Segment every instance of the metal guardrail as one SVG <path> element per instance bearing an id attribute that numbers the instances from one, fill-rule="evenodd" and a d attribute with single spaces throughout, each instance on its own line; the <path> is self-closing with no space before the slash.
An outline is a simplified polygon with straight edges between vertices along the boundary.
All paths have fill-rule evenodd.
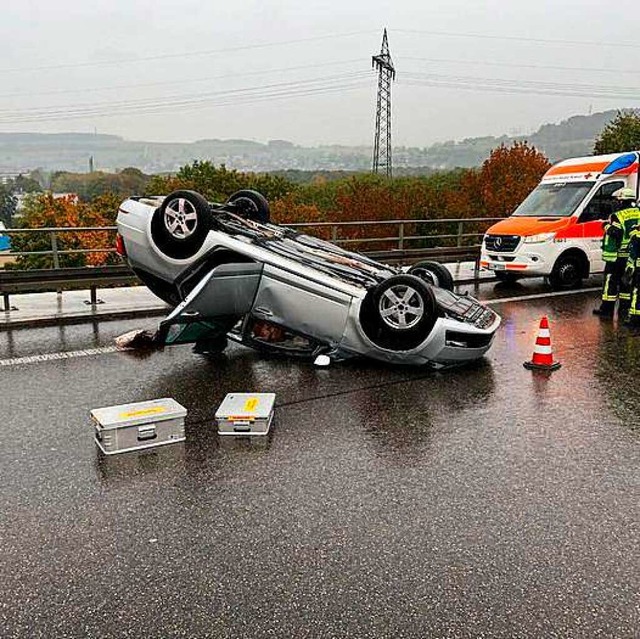
<path id="1" fill-rule="evenodd" d="M 409 260 L 428 259 L 453 261 L 470 260 L 475 261 L 474 280 L 478 277 L 480 246 L 478 242 L 468 243 L 469 239 L 478 239 L 484 232 L 465 232 L 465 225 L 474 224 L 485 225 L 503 218 L 457 218 L 451 219 L 424 220 L 420 219 L 400 220 L 295 223 L 284 226 L 300 229 L 330 229 L 331 241 L 337 244 L 358 244 L 358 250 L 384 262 L 403 263 Z M 2 230 L 4 234 L 11 236 L 22 234 L 48 234 L 50 249 L 33 251 L 4 251 L 3 255 L 8 257 L 33 256 L 52 256 L 50 269 L 6 270 L 0 269 L 0 295 L 3 300 L 4 313 L 12 310 L 9 295 L 22 292 L 67 290 L 81 288 L 90 290 L 90 304 L 94 306 L 101 303 L 96 294 L 97 287 L 131 283 L 138 280 L 125 264 L 88 267 L 61 267 L 61 257 L 67 255 L 82 254 L 115 253 L 115 247 L 62 249 L 57 242 L 62 234 L 116 233 L 117 226 L 103 227 L 51 227 Z M 397 226 L 397 235 L 386 235 L 382 237 L 340 237 L 340 232 L 351 227 L 389 226 Z M 410 225 L 434 225 L 456 224 L 457 234 L 448 233 L 429 235 L 405 234 Z M 439 242 L 443 239 L 454 245 L 435 247 L 414 247 L 417 241 Z M 366 250 L 361 247 L 368 244 L 374 248 Z M 381 250 L 380 245 L 390 247 Z"/>
<path id="2" fill-rule="evenodd" d="M 504 218 L 492 217 L 477 218 L 371 220 L 360 221 L 295 223 L 283 225 L 290 228 L 301 229 L 330 229 L 330 240 L 339 245 L 357 244 L 362 245 L 373 244 L 380 245 L 381 243 L 399 251 L 403 251 L 416 242 L 454 240 L 456 247 L 479 247 L 479 242 L 470 245 L 464 243 L 471 239 L 479 240 L 485 231 L 464 233 L 465 225 L 478 224 L 487 225 Z M 114 247 L 83 249 L 61 249 L 58 245 L 59 236 L 71 233 L 80 234 L 97 233 L 116 233 L 117 226 L 105 227 L 55 227 L 12 229 L 3 230 L 2 233 L 11 237 L 23 234 L 48 234 L 50 249 L 34 251 L 9 251 L 4 254 L 9 257 L 32 256 L 51 256 L 51 269 L 60 269 L 60 256 L 66 255 L 83 254 L 116 253 Z M 372 226 L 396 226 L 396 234 L 379 237 L 340 237 L 340 230 L 345 229 Z M 427 235 L 407 234 L 405 230 L 413 225 L 435 226 L 456 224 L 457 233 L 451 233 Z M 365 247 L 359 246 L 359 250 L 366 251 Z"/>

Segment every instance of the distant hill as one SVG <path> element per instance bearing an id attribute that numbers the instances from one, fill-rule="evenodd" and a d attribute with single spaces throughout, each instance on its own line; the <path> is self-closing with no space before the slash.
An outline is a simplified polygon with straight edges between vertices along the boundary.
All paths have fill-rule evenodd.
<path id="1" fill-rule="evenodd" d="M 0 174 L 39 169 L 50 171 L 59 170 L 85 172 L 89 170 L 89 158 L 93 156 L 95 168 L 110 171 L 127 167 L 136 167 L 147 173 L 171 172 L 195 159 L 210 160 L 216 164 L 225 163 L 228 167 L 249 171 L 367 171 L 371 164 L 371 148 L 342 146 L 301 147 L 284 140 L 273 140 L 266 143 L 244 140 L 202 140 L 191 143 L 157 143 L 126 140 L 118 136 L 75 133 L 53 134 L 19 133 L 0 133 Z M 399 174 L 457 167 L 472 167 L 482 163 L 491 150 L 502 143 L 508 144 L 514 140 L 526 140 L 542 151 L 553 161 L 568 157 L 591 154 L 595 137 L 616 114 L 615 109 L 587 116 L 575 116 L 556 124 L 546 124 L 529 136 L 480 137 L 442 143 L 423 148 L 413 147 L 395 147 L 393 160 Z"/>

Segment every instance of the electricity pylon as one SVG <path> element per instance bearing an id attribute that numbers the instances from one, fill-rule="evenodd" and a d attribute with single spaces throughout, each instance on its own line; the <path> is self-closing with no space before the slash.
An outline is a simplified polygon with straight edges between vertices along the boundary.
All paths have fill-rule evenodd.
<path id="1" fill-rule="evenodd" d="M 391 84 L 396 74 L 388 47 L 387 31 L 385 27 L 380 54 L 372 57 L 372 68 L 378 69 L 378 84 L 376 118 L 376 127 L 373 157 L 372 173 L 386 173 L 387 178 L 392 176 L 391 126 Z"/>

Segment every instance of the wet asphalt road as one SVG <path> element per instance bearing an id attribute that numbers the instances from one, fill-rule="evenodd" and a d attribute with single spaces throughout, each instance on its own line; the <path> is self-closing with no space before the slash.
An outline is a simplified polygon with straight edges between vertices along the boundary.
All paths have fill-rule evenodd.
<path id="1" fill-rule="evenodd" d="M 359 362 L 317 369 L 308 364 L 264 357 L 235 345 L 219 362 L 205 361 L 180 346 L 144 358 L 115 353 L 0 368 L 2 384 L 0 627 L 4 637 L 637 637 L 640 624 L 639 470 L 640 336 L 592 317 L 594 293 L 495 305 L 505 321 L 486 360 L 468 369 L 438 373 Z M 91 408 L 170 395 L 188 408 L 187 442 L 148 453 L 105 458 L 96 453 L 88 412 Z M 146 322 L 132 321 L 0 333 L 0 359 L 109 345 L 113 337 Z M 219 441 L 213 421 L 214 410 L 228 391 L 276 391 L 276 425 L 268 441 Z M 530 358 L 540 315 L 549 314 L 555 355 L 564 366 L 550 376 L 526 372 L 521 363 Z"/>

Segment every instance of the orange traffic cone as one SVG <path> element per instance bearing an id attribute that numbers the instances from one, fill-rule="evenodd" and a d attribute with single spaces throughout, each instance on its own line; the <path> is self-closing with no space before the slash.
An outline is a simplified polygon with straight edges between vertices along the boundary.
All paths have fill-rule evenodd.
<path id="1" fill-rule="evenodd" d="M 524 367 L 531 370 L 541 370 L 550 371 L 557 370 L 562 365 L 558 362 L 554 362 L 553 359 L 550 335 L 548 319 L 545 315 L 541 320 L 538 333 L 535 344 L 532 360 L 524 363 Z"/>

